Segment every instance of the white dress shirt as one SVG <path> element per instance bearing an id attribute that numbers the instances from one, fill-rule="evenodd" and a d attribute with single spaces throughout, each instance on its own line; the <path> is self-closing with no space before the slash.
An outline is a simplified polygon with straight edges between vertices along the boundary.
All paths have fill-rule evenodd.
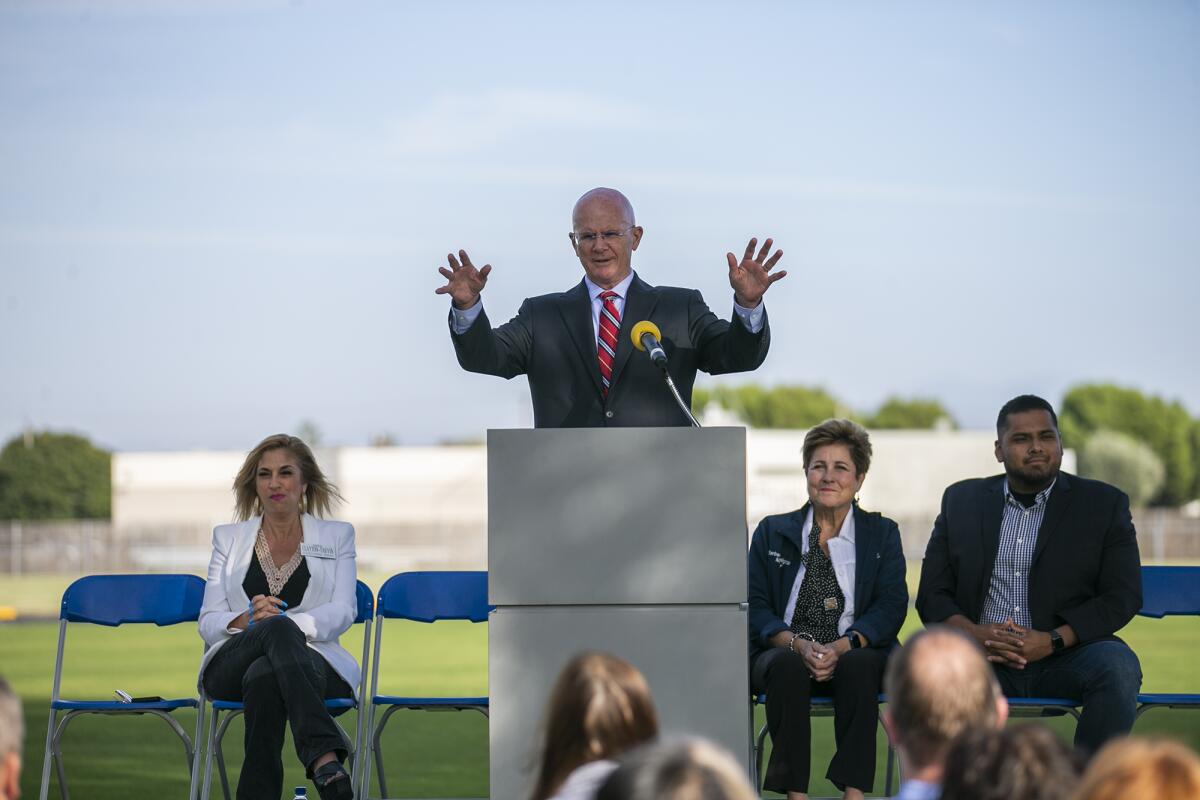
<path id="1" fill-rule="evenodd" d="M 844 596 L 845 602 L 844 610 L 838 622 L 838 635 L 844 635 L 855 619 L 854 591 L 856 571 L 856 557 L 854 511 L 851 507 L 844 520 L 837 536 L 829 539 L 827 543 L 837 582 Z M 802 559 L 785 610 L 783 621 L 790 626 L 794 613 L 798 595 L 806 570 L 804 561 Z M 813 521 L 813 510 L 810 506 L 803 525 L 801 539 L 802 554 L 807 554 L 809 537 Z"/>

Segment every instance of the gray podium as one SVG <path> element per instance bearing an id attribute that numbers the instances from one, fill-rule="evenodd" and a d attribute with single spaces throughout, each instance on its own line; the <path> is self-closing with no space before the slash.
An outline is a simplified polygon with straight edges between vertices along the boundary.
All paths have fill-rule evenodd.
<path id="1" fill-rule="evenodd" d="M 745 429 L 739 428 L 494 429 L 488 433 L 488 543 L 489 601 L 497 607 L 489 619 L 490 777 L 492 799 L 516 800 L 530 795 L 536 767 L 538 738 L 545 700 L 561 667 L 581 649 L 613 652 L 634 664 L 649 681 L 664 734 L 702 735 L 719 743 L 750 768 L 750 725 L 747 647 Z"/>

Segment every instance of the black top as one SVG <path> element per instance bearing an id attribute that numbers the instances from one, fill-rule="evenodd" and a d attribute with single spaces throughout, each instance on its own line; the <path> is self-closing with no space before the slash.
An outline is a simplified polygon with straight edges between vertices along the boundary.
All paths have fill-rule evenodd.
<path id="1" fill-rule="evenodd" d="M 286 603 L 288 608 L 294 608 L 300 604 L 309 582 L 310 576 L 306 559 L 302 557 L 298 566 L 277 596 Z M 258 595 L 269 595 L 270 591 L 266 577 L 258 558 L 257 551 L 251 561 L 243 583 L 243 588 L 248 597 L 252 598 Z"/>
<path id="2" fill-rule="evenodd" d="M 827 644 L 838 637 L 838 624 L 845 608 L 845 597 L 838 584 L 832 562 L 820 546 L 820 527 L 814 523 L 811 528 L 808 542 L 809 548 L 805 556 L 805 574 L 801 582 L 791 625 L 792 633 L 806 634 L 821 644 Z"/>

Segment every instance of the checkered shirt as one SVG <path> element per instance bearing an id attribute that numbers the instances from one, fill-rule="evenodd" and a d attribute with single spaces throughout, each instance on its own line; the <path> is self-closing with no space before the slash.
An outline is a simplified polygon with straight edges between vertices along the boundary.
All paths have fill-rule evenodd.
<path id="1" fill-rule="evenodd" d="M 1045 513 L 1046 503 L 1054 484 L 1037 494 L 1033 506 L 1027 509 L 1012 495 L 1007 480 L 1004 486 L 1004 506 L 997 554 L 980 623 L 1003 623 L 1011 617 L 1016 624 L 1026 629 L 1031 629 L 1032 621 L 1028 605 L 1028 573 L 1031 566 L 1040 527 Z"/>

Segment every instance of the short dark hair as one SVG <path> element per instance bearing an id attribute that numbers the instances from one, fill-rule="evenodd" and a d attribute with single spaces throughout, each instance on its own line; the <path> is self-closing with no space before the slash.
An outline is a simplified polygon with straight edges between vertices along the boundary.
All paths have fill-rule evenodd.
<path id="1" fill-rule="evenodd" d="M 947 752 L 942 783 L 942 797 L 946 800 L 1050 800 L 1068 795 L 1078 781 L 1083 766 L 1081 754 L 1073 750 L 1051 730 L 1038 722 L 1001 729 L 975 728 L 966 730 L 958 737 Z"/>
<path id="2" fill-rule="evenodd" d="M 1003 405 L 999 412 L 996 423 L 997 434 L 1001 436 L 1008 426 L 1008 417 L 1013 414 L 1034 410 L 1043 410 L 1049 413 L 1053 421 L 1056 431 L 1058 427 L 1058 418 L 1052 406 L 1049 402 L 1038 396 L 1030 394 L 1026 394 L 1015 397 Z"/>
<path id="3" fill-rule="evenodd" d="M 843 444 L 848 448 L 857 474 L 864 477 L 869 469 L 872 453 L 872 449 L 868 432 L 859 424 L 847 419 L 828 419 L 809 430 L 804 439 L 802 450 L 802 465 L 807 470 L 814 452 L 821 447 L 834 444 Z"/>

